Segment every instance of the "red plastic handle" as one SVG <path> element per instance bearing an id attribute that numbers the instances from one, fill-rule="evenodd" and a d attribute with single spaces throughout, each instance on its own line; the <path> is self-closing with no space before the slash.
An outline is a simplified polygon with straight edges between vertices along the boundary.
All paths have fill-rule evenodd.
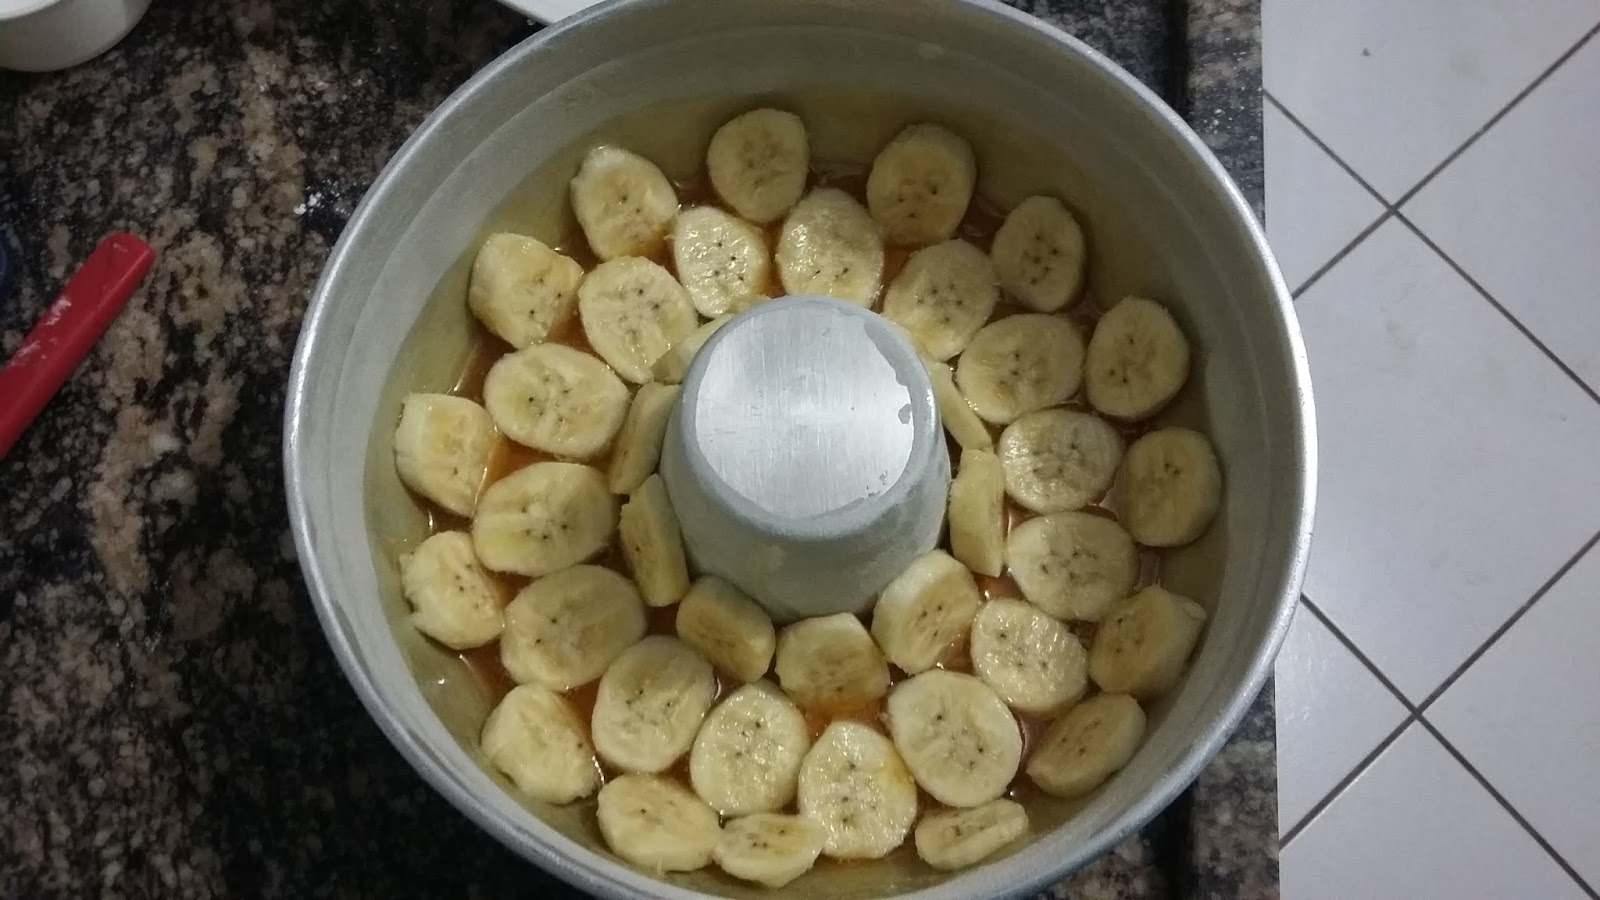
<path id="1" fill-rule="evenodd" d="M 155 251 L 135 236 L 118 232 L 105 238 L 68 282 L 65 288 L 37 323 L 0 374 L 0 459 L 4 458 L 18 439 L 72 374 L 123 307 L 155 260 Z"/>

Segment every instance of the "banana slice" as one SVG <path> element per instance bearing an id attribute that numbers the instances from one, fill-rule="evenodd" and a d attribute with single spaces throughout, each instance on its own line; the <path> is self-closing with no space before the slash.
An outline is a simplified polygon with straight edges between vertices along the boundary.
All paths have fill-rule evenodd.
<path id="1" fill-rule="evenodd" d="M 1004 430 L 997 445 L 1005 476 L 1006 492 L 1021 506 L 1042 514 L 1078 509 L 1099 501 L 1110 488 L 1123 452 L 1123 439 L 1113 426 L 1093 414 L 1057 408 L 1037 411 L 1019 418 Z"/>
<path id="2" fill-rule="evenodd" d="M 1057 619 L 1100 621 L 1112 606 L 1130 594 L 1138 576 L 1138 553 L 1130 536 L 1113 520 L 1089 513 L 1064 512 L 1031 519 L 1013 528 L 1006 541 L 1007 568 L 1026 599 Z"/>
<path id="3" fill-rule="evenodd" d="M 939 361 L 947 360 L 959 353 L 988 320 L 1000 298 L 994 268 L 986 255 L 967 241 L 955 239 L 928 246 L 912 254 L 886 291 L 881 315 L 905 328 L 923 353 Z"/>
<path id="4" fill-rule="evenodd" d="M 984 423 L 955 384 L 953 371 L 948 364 L 922 357 L 929 375 L 941 420 L 945 428 L 964 450 L 992 451 L 994 447 L 993 439 Z"/>
<path id="5" fill-rule="evenodd" d="M 1079 639 L 1062 623 L 1028 603 L 1009 599 L 996 599 L 985 603 L 973 622 L 969 643 L 973 672 L 1014 710 L 1033 715 L 1052 715 L 1080 699 L 1087 692 L 1089 656 Z"/>
<path id="6" fill-rule="evenodd" d="M 756 227 L 715 207 L 703 206 L 686 210 L 677 217 L 672 234 L 673 257 L 677 275 L 700 314 L 710 318 L 748 308 L 763 299 L 771 278 L 771 257 L 764 234 Z"/>
<path id="7" fill-rule="evenodd" d="M 412 552 L 399 557 L 402 592 L 414 610 L 409 619 L 419 631 L 452 649 L 463 650 L 484 645 L 500 636 L 504 623 L 497 591 L 476 559 L 469 534 L 454 531 L 435 534 L 424 541 Z"/>
<path id="8" fill-rule="evenodd" d="M 487 411 L 473 401 L 452 395 L 432 393 L 412 393 L 404 398 L 394 440 L 396 470 L 401 480 L 409 489 L 455 514 L 466 517 L 473 514 L 491 453 L 498 437 L 493 420 Z"/>
<path id="9" fill-rule="evenodd" d="M 881 287 L 885 261 L 883 239 L 878 226 L 860 204 L 844 191 L 832 188 L 820 188 L 811 192 L 794 207 L 784 222 L 775 254 L 775 259 L 783 287 L 789 295 L 824 295 L 870 308 L 875 302 Z"/>
<path id="10" fill-rule="evenodd" d="M 601 677 L 591 720 L 594 744 L 603 760 L 627 772 L 656 773 L 665 770 L 689 750 L 716 693 L 716 680 L 710 664 L 677 638 L 655 634 L 645 638 L 618 656 Z"/>
<path id="11" fill-rule="evenodd" d="M 606 845 L 620 858 L 652 874 L 700 869 L 710 862 L 721 835 L 717 814 L 690 791 L 676 782 L 659 776 L 631 774 L 613 778 L 598 792 L 597 821 Z"/>
<path id="12" fill-rule="evenodd" d="M 918 811 L 917 784 L 891 741 L 868 726 L 843 719 L 830 724 L 813 745 L 803 762 L 796 787 L 799 813 L 819 825 L 823 832 L 823 853 L 837 859 L 877 859 L 900 846 L 909 833 Z"/>
<path id="13" fill-rule="evenodd" d="M 799 200 L 804 190 L 810 165 L 809 146 L 805 125 L 797 115 L 776 109 L 762 108 L 745 113 L 727 122 L 715 132 L 708 146 L 706 160 L 709 179 L 718 196 L 740 216 L 757 224 L 767 224 L 782 218 Z"/>
<path id="14" fill-rule="evenodd" d="M 759 813 L 730 821 L 725 825 L 713 855 L 718 866 L 733 877 L 774 888 L 781 888 L 812 868 L 823 847 L 823 832 L 818 825 L 801 816 Z"/>
<path id="15" fill-rule="evenodd" d="M 652 365 L 652 373 L 657 381 L 666 384 L 680 384 L 686 376 L 694 359 L 713 335 L 731 320 L 732 314 L 720 316 L 700 325 L 686 336 L 677 341 Z"/>
<path id="16" fill-rule="evenodd" d="M 467 297 L 469 309 L 490 331 L 518 349 L 544 341 L 555 326 L 569 318 L 574 311 L 576 290 L 584 275 L 582 265 L 534 238 L 513 233 L 497 233 L 489 236 L 480 248 L 473 265 Z"/>
<path id="17" fill-rule="evenodd" d="M 669 606 L 682 598 L 689 588 L 689 578 L 678 520 L 661 477 L 657 474 L 649 476 L 621 508 L 619 526 L 622 550 L 646 603 L 652 607 Z"/>
<path id="18" fill-rule="evenodd" d="M 623 652 L 644 636 L 647 626 L 643 602 L 631 582 L 610 569 L 591 565 L 578 565 L 535 580 L 522 589 L 505 610 L 506 629 L 500 645 L 501 662 L 518 683 L 539 685 L 557 691 L 566 691 L 598 679 Z"/>
<path id="19" fill-rule="evenodd" d="M 730 583 L 714 576 L 704 576 L 695 582 L 679 605 L 675 623 L 677 636 L 708 659 L 715 668 L 741 682 L 752 682 L 762 677 L 770 667 L 776 643 L 774 624 L 763 608 Z"/>
<path id="20" fill-rule="evenodd" d="M 738 688 L 710 712 L 694 741 L 689 760 L 690 781 L 698 795 L 726 817 L 781 810 L 793 799 L 801 763 L 810 747 L 810 733 L 804 716 L 777 687 L 763 680 Z"/>
<path id="21" fill-rule="evenodd" d="M 1024 305 L 1039 312 L 1057 312 L 1072 305 L 1079 296 L 1085 269 L 1085 238 L 1080 225 L 1063 203 L 1053 197 L 1035 196 L 1025 200 L 1010 212 L 994 236 L 991 253 L 1001 286 Z"/>
<path id="22" fill-rule="evenodd" d="M 652 380 L 651 366 L 674 344 L 692 332 L 700 322 L 688 294 L 666 269 L 648 259 L 623 257 L 598 265 L 578 288 L 578 308 L 585 335 L 598 354 L 623 378 L 638 385 Z"/>
<path id="23" fill-rule="evenodd" d="M 627 256 L 649 256 L 659 250 L 678 211 L 678 200 L 672 184 L 654 163 L 628 150 L 616 146 L 602 145 L 589 150 L 570 185 L 570 199 L 573 212 L 592 251 L 602 261 Z"/>
<path id="24" fill-rule="evenodd" d="M 1147 433 L 1130 446 L 1122 462 L 1118 486 L 1122 520 L 1135 540 L 1150 547 L 1175 547 L 1195 541 L 1204 533 L 1219 510 L 1222 502 L 1222 473 L 1210 441 L 1200 432 L 1172 426 Z"/>
<path id="25" fill-rule="evenodd" d="M 1097 322 L 1088 347 L 1085 379 L 1087 399 L 1095 409 L 1111 417 L 1137 421 L 1155 414 L 1175 396 L 1189 376 L 1190 350 L 1187 339 L 1169 312 L 1157 302 L 1138 297 L 1127 297 L 1108 310 Z"/>
<path id="26" fill-rule="evenodd" d="M 976 413 L 988 422 L 1006 425 L 1027 413 L 1061 403 L 1074 395 L 1080 387 L 1083 370 L 1083 342 L 1076 327 L 1063 317 L 1039 314 L 1020 314 L 1001 319 L 984 327 L 975 335 L 959 359 L 955 374 L 956 383 Z"/>
<path id="27" fill-rule="evenodd" d="M 565 805 L 593 793 L 600 785 L 600 772 L 582 720 L 567 700 L 546 688 L 534 685 L 521 685 L 512 689 L 491 712 L 482 730 L 480 748 L 493 766 L 510 778 L 520 792 L 536 800 Z"/>
<path id="28" fill-rule="evenodd" d="M 950 486 L 948 523 L 951 554 L 973 572 L 997 578 L 1003 572 L 1005 539 L 1004 476 L 999 458 L 990 452 L 969 449 L 962 452 L 957 473 Z"/>
<path id="29" fill-rule="evenodd" d="M 1026 834 L 1029 828 L 1029 820 L 1023 807 L 1014 801 L 1002 798 L 968 809 L 949 810 L 925 816 L 917 825 L 913 839 L 919 857 L 935 869 L 954 870 L 974 865 Z"/>
<path id="30" fill-rule="evenodd" d="M 887 665 L 878 647 L 859 619 L 847 612 L 803 620 L 785 627 L 777 639 L 775 671 L 783 690 L 802 707 L 836 710 L 856 709 L 882 697 L 887 691 L 890 678 Z"/>
<path id="31" fill-rule="evenodd" d="M 609 487 L 613 494 L 632 494 L 656 470 L 673 407 L 680 390 L 676 386 L 651 382 L 640 387 L 634 396 L 617 437 L 608 472 Z"/>
<path id="32" fill-rule="evenodd" d="M 933 550 L 918 558 L 882 590 L 873 611 L 871 633 L 886 658 L 909 675 L 932 669 L 950 645 L 965 634 L 982 601 L 970 570 L 942 550 Z"/>
<path id="33" fill-rule="evenodd" d="M 976 181 L 976 163 L 972 147 L 965 139 L 938 125 L 920 123 L 907 126 L 878 154 L 872 166 L 865 190 L 872 216 L 883 226 L 889 241 L 898 245 L 927 246 L 953 237 L 971 199 Z"/>
<path id="34" fill-rule="evenodd" d="M 602 361 L 586 353 L 560 344 L 537 344 L 501 357 L 490 369 L 484 379 L 483 392 L 485 406 L 499 429 L 518 443 L 559 456 L 582 460 L 596 455 L 608 447 L 622 425 L 628 409 L 629 393 L 626 386 Z"/>
<path id="35" fill-rule="evenodd" d="M 1190 599 L 1169 592 L 1158 586 L 1151 586 L 1130 597 L 1110 614 L 1097 630 L 1089 656 L 1089 671 L 1096 684 L 1107 692 L 1128 694 L 1139 700 L 1154 700 L 1168 692 L 1176 685 L 1197 642 L 1206 619 L 1205 610 Z"/>
<path id="36" fill-rule="evenodd" d="M 977 677 L 952 671 L 930 670 L 899 683 L 889 695 L 886 706 L 889 729 L 895 745 L 920 786 L 941 803 L 956 807 L 974 807 L 1002 796 L 1017 773 L 1023 748 L 1019 725 L 1000 697 Z"/>
<path id="37" fill-rule="evenodd" d="M 618 505 L 606 487 L 604 476 L 596 469 L 577 463 L 543 462 L 527 466 L 495 482 L 483 492 L 471 528 L 474 548 L 483 565 L 492 570 L 538 577 L 590 559 L 608 546 L 617 529 Z"/>
<path id="38" fill-rule="evenodd" d="M 1097 694 L 1072 707 L 1047 729 L 1026 768 L 1027 776 L 1048 794 L 1067 799 L 1079 797 L 1093 790 L 1128 763 L 1136 752 L 1144 735 L 1146 718 L 1138 702 L 1131 697 L 1119 694 Z"/>

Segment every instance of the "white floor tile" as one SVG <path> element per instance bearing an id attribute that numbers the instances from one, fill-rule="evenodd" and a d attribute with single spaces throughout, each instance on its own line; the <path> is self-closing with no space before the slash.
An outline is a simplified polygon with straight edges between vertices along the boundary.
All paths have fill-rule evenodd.
<path id="1" fill-rule="evenodd" d="M 1265 105 L 1264 126 L 1266 188 L 1266 226 L 1272 248 L 1290 288 L 1295 289 L 1382 214 L 1383 205 L 1344 171 L 1334 160 L 1272 104 Z"/>
<path id="2" fill-rule="evenodd" d="M 1263 43 L 1266 88 L 1386 198 L 1396 201 L 1510 101 L 1600 19 L 1600 0 L 1542 0 L 1525 11 L 1500 0 L 1264 0 Z"/>
<path id="3" fill-rule="evenodd" d="M 1282 894 L 1288 900 L 1421 900 L 1425 898 L 1472 898 L 1561 900 L 1583 898 L 1583 892 L 1425 729 L 1413 723 L 1356 781 L 1283 850 L 1281 862 Z"/>
<path id="4" fill-rule="evenodd" d="M 1317 519 L 1305 592 L 1407 697 L 1417 702 L 1433 690 L 1600 527 L 1600 478 L 1594 477 L 1594 459 L 1600 451 L 1600 409 L 1402 223 L 1391 220 L 1376 230 L 1307 291 L 1297 305 L 1308 345 L 1318 416 L 1320 463 Z"/>
<path id="5" fill-rule="evenodd" d="M 1406 718 L 1406 709 L 1342 643 L 1303 604 L 1296 612 L 1294 623 L 1276 662 L 1275 692 L 1278 748 L 1279 830 L 1287 832 L 1322 798 Z"/>
<path id="6" fill-rule="evenodd" d="M 1600 387 L 1600 249 L 1600 176 L 1596 148 L 1600 146 L 1600 40 L 1593 39 L 1408 203 L 1403 212 L 1592 387 Z"/>
<path id="7" fill-rule="evenodd" d="M 1427 717 L 1530 823 L 1591 885 L 1600 885 L 1600 705 L 1595 694 L 1600 687 L 1600 657 L 1593 648 L 1600 633 L 1600 550 L 1592 550 L 1431 707 Z"/>

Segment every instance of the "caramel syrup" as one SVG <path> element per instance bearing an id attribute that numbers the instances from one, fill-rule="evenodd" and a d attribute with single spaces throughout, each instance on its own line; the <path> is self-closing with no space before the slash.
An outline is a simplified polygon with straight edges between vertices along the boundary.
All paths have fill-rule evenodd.
<path id="1" fill-rule="evenodd" d="M 513 348 L 478 325 L 474 348 L 452 393 L 482 403 L 483 381 L 494 363 Z M 497 704 L 516 684 L 501 662 L 499 642 L 459 654 L 491 704 Z M 814 741 L 833 720 L 852 720 L 887 734 L 883 699 L 851 706 L 801 708 Z M 982 198 L 974 198 L 957 230 L 957 235 L 987 253 L 1004 218 L 1000 210 Z M 485 474 L 484 487 L 526 466 L 556 458 L 502 437 L 494 450 Z M 867 169 L 860 167 L 814 168 L 809 185 L 839 188 L 865 204 Z M 681 208 L 721 203 L 703 173 L 676 185 Z M 1088 289 L 1067 314 L 1087 339 L 1105 306 Z M 555 326 L 547 340 L 594 354 L 576 313 Z M 976 581 L 984 600 L 1023 599 L 1022 591 L 1008 574 L 997 577 L 978 575 Z M 1038 745 L 1051 719 L 1017 712 L 1024 762 Z M 970 674 L 972 663 L 965 633 L 942 652 L 938 667 Z M 592 717 L 599 679 L 565 693 L 586 726 Z M 555 247 L 589 270 L 599 263 L 580 234 L 573 234 Z M 674 635 L 677 606 L 647 609 L 647 633 Z M 1157 552 L 1140 548 L 1139 588 L 1159 582 L 1161 561 Z M 470 523 L 430 504 L 425 506 L 430 518 L 429 532 L 468 528 Z M 884 286 L 900 272 L 913 249 L 892 245 L 885 247 Z M 522 576 L 491 572 L 504 604 L 531 581 Z M 593 562 L 631 575 L 618 541 Z M 1006 795 L 1018 800 L 1041 795 L 1020 769 Z M 1006 531 L 1037 515 L 1006 498 Z M 990 321 L 1033 312 L 1003 296 Z M 669 238 L 649 256 L 677 276 Z M 1083 511 L 1115 518 L 1115 491 Z M 1069 629 L 1088 646 L 1098 626 L 1089 622 L 1068 622 Z M 664 774 L 689 784 L 686 753 Z M 1142 435 L 1146 427 L 1113 422 L 1128 444 Z M 769 252 L 776 248 L 782 223 L 764 227 Z M 719 671 L 716 698 L 740 686 Z M 784 294 L 775 265 L 765 294 L 776 297 Z M 941 805 L 919 790 L 924 810 L 938 809 Z M 951 460 L 959 460 L 960 446 L 946 435 Z M 1067 408 L 1088 411 L 1081 398 L 1063 404 Z M 892 668 L 891 686 L 907 675 Z M 607 459 L 583 461 L 605 470 Z M 991 436 L 998 441 L 1003 428 L 990 425 Z M 615 774 L 602 760 L 602 774 L 608 778 Z M 939 543 L 948 552 L 947 532 Z"/>

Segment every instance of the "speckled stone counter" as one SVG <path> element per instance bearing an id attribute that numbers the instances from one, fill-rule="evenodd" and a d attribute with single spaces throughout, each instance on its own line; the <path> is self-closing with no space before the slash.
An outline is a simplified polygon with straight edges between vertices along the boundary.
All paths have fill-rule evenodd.
<path id="1" fill-rule="evenodd" d="M 305 302 L 327 252 L 364 189 L 414 126 L 458 84 L 534 27 L 486 0 L 156 1 L 147 19 L 111 54 L 72 71 L 42 76 L 0 75 L 0 231 L 15 257 L 11 283 L 0 292 L 0 354 L 8 356 L 78 263 L 107 231 L 127 228 L 156 246 L 160 260 L 120 318 L 0 469 L 0 897 L 478 897 L 573 895 L 486 837 L 424 784 L 389 746 L 347 688 L 308 604 L 289 535 L 280 475 L 280 427 L 286 370 Z M 1161 92 L 1198 127 L 1260 208 L 1261 170 L 1257 0 L 1021 0 L 1016 4 L 1088 40 Z M 1066 898 L 1277 895 L 1273 722 L 1269 690 L 1232 741 L 1186 795 L 1138 836 L 1052 892 Z"/>

